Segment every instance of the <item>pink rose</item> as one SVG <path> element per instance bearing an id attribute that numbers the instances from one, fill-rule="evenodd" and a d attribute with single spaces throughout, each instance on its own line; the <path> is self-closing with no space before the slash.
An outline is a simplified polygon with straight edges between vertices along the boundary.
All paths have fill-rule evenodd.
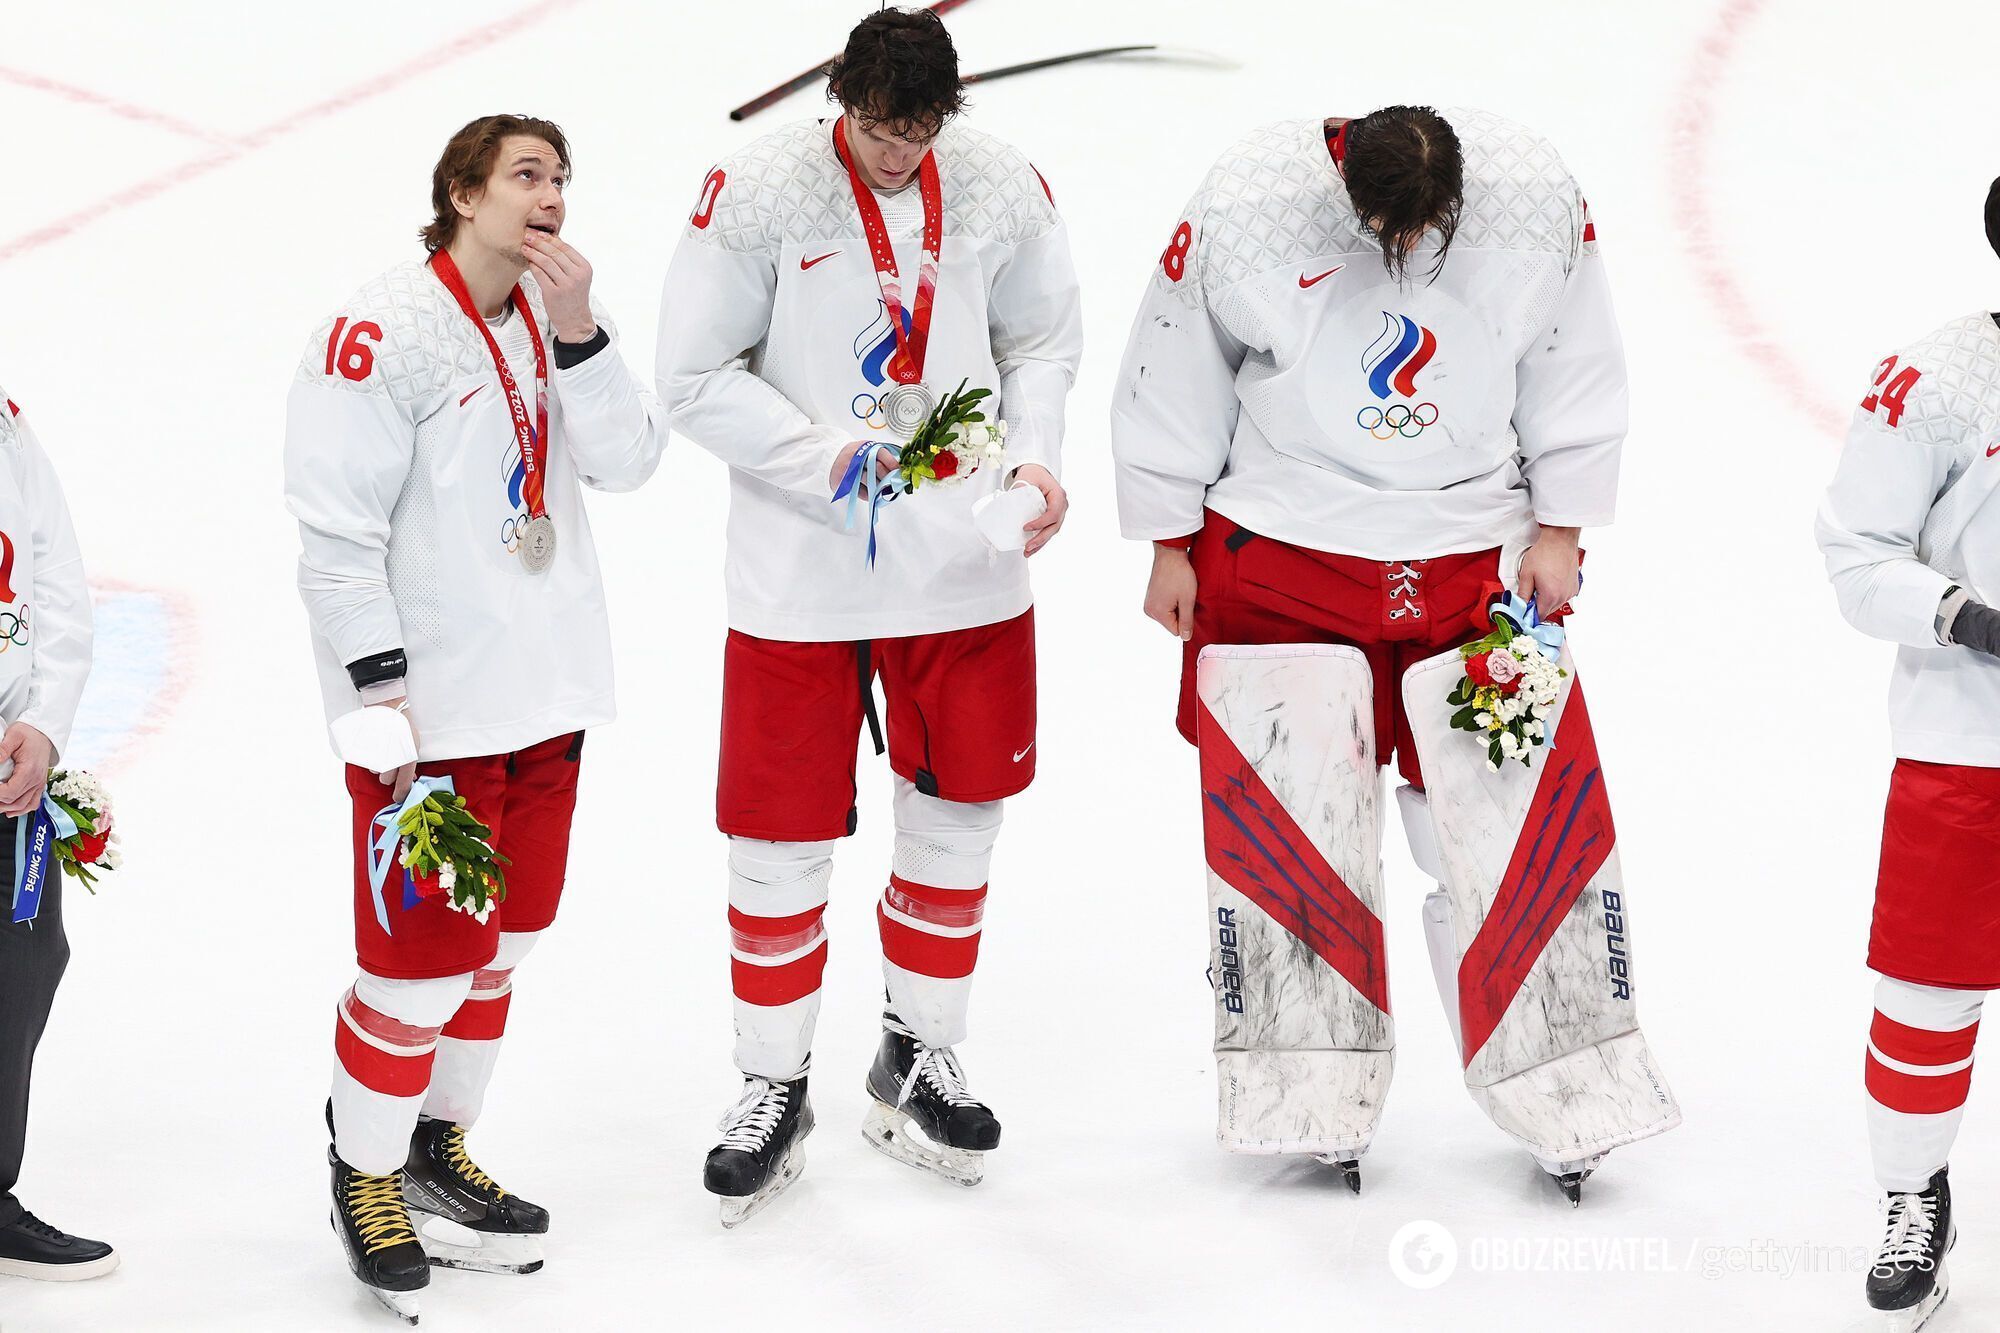
<path id="1" fill-rule="evenodd" d="M 1517 679 L 1521 674 L 1522 670 L 1520 662 L 1511 652 L 1504 648 L 1496 648 L 1487 655 L 1487 665 L 1488 673 L 1496 685 L 1505 686 Z"/>

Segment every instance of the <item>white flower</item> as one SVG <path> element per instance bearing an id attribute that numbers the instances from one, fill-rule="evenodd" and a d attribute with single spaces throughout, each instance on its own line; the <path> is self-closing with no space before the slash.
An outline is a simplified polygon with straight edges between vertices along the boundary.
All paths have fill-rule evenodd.
<path id="1" fill-rule="evenodd" d="M 1502 732 L 1498 738 L 1498 742 L 1503 755 L 1509 758 L 1517 757 L 1521 752 L 1522 745 L 1519 739 L 1511 732 Z"/>
<path id="2" fill-rule="evenodd" d="M 452 888 L 456 880 L 456 872 L 455 863 L 446 860 L 439 868 L 438 881 L 441 889 L 448 891 Z"/>
<path id="3" fill-rule="evenodd" d="M 1491 714 L 1484 712 L 1479 712 L 1474 715 L 1473 721 L 1476 727 L 1483 729 L 1489 728 L 1492 724 L 1493 718 Z"/>
<path id="4" fill-rule="evenodd" d="M 123 860 L 122 852 L 114 847 L 108 847 L 98 863 L 114 871 L 122 867 Z"/>

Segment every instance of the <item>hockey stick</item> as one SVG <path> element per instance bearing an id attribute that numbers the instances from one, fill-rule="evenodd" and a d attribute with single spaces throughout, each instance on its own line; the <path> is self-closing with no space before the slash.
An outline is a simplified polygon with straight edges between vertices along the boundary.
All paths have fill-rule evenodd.
<path id="1" fill-rule="evenodd" d="M 1140 53 L 1156 53 L 1143 58 L 1204 64 L 1225 68 L 1235 68 L 1237 63 L 1208 53 L 1164 48 L 1154 44 L 1141 44 L 1086 50 L 979 72 L 965 76 L 965 84 L 991 81 L 1010 76 L 1084 60 Z"/>
<path id="2" fill-rule="evenodd" d="M 828 59 L 756 97 L 729 112 L 729 120 L 740 121 L 774 104 L 783 98 L 825 76 L 827 65 L 834 57 Z M 970 0 L 938 0 L 926 8 L 940 17 L 970 2 Z"/>

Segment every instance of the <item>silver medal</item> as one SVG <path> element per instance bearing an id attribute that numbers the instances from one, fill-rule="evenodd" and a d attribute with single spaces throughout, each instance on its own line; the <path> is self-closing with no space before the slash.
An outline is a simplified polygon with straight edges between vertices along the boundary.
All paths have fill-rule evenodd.
<path id="1" fill-rule="evenodd" d="M 887 430 L 898 438 L 909 439 L 922 427 L 936 408 L 935 396 L 929 388 L 920 383 L 905 383 L 897 385 L 881 396 L 880 403 Z"/>
<path id="2" fill-rule="evenodd" d="M 553 563 L 557 546 L 556 528 L 551 517 L 543 515 L 529 520 L 520 533 L 519 555 L 526 571 L 536 574 L 545 572 Z"/>

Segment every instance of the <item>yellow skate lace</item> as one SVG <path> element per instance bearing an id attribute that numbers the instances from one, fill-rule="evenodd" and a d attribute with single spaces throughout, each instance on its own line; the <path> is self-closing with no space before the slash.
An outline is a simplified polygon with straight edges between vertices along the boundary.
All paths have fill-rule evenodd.
<path id="1" fill-rule="evenodd" d="M 417 1238 L 411 1226 L 401 1190 L 401 1175 L 367 1175 L 356 1173 L 350 1178 L 347 1193 L 347 1206 L 367 1254 L 400 1244 L 416 1242 Z"/>
<path id="2" fill-rule="evenodd" d="M 465 1129 L 454 1124 L 445 1136 L 442 1147 L 445 1161 L 462 1179 L 472 1185 L 490 1191 L 496 1199 L 506 1197 L 507 1192 L 500 1188 L 495 1181 L 472 1162 L 465 1147 Z"/>

